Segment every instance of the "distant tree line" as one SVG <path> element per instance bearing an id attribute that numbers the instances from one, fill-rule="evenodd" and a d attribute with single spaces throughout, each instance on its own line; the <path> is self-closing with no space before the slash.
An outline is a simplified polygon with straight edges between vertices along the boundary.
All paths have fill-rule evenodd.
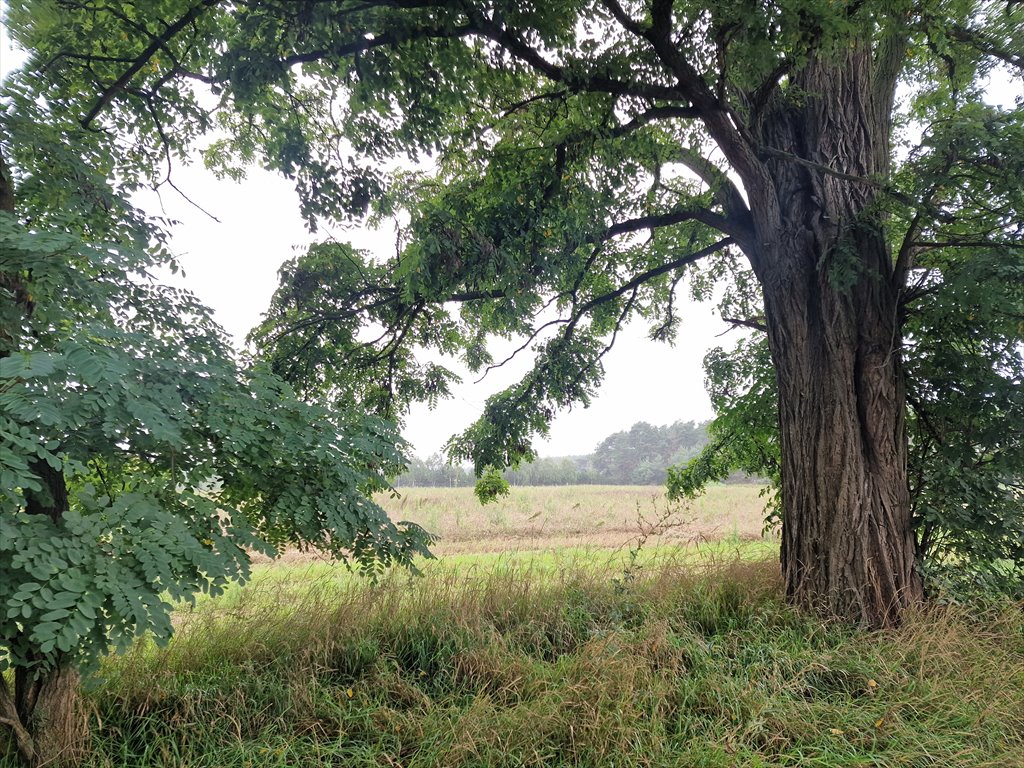
<path id="1" fill-rule="evenodd" d="M 678 421 L 668 426 L 657 426 L 639 421 L 629 429 L 611 434 L 600 443 L 592 454 L 580 456 L 554 457 L 541 457 L 530 463 L 505 472 L 506 479 L 514 486 L 601 484 L 616 485 L 653 485 L 665 483 L 667 467 L 679 465 L 698 455 L 707 442 L 706 423 Z M 438 453 L 426 459 L 413 458 L 406 473 L 396 480 L 397 486 L 458 487 L 475 485 L 475 478 L 471 467 L 448 464 Z"/>

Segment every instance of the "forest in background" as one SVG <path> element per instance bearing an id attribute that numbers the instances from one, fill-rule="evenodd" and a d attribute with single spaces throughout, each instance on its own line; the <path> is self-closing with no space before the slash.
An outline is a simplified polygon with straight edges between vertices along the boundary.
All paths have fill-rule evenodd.
<path id="1" fill-rule="evenodd" d="M 696 456 L 707 443 L 707 423 L 678 421 L 669 425 L 659 426 L 640 421 L 629 429 L 616 432 L 603 439 L 591 454 L 578 456 L 542 457 L 505 472 L 506 479 L 513 486 L 583 485 L 588 484 L 613 485 L 656 485 L 665 483 L 667 467 L 683 464 Z M 450 464 L 438 453 L 424 459 L 413 457 L 406 472 L 397 479 L 395 484 L 400 487 L 458 487 L 473 486 L 476 481 L 472 467 Z"/>

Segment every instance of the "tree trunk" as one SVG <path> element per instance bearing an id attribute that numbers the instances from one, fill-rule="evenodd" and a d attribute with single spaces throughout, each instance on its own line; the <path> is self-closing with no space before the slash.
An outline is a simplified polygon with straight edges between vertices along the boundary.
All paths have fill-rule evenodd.
<path id="1" fill-rule="evenodd" d="M 48 671 L 36 678 L 25 668 L 16 668 L 14 696 L 10 695 L 6 683 L 0 686 L 0 721 L 9 727 L 12 743 L 27 768 L 55 768 L 78 765 L 83 757 L 88 731 L 87 717 L 82 706 L 79 689 L 80 675 L 73 666 L 61 666 Z"/>
<path id="2" fill-rule="evenodd" d="M 784 521 L 781 559 L 788 598 L 795 604 L 874 628 L 898 624 L 904 608 L 923 599 L 922 583 L 915 566 L 908 485 L 904 395 L 898 286 L 884 230 L 885 221 L 876 204 L 878 179 L 888 173 L 891 94 L 879 88 L 867 46 L 851 48 L 837 60 L 811 62 L 796 80 L 799 97 L 776 104 L 761 126 L 777 217 L 756 216 L 757 251 L 752 261 L 762 283 L 770 347 L 777 374 Z"/>
<path id="3" fill-rule="evenodd" d="M 907 471 L 903 379 L 895 296 L 876 276 L 860 278 L 853 287 L 836 289 L 827 270 L 809 270 L 782 292 L 766 294 L 770 346 L 777 372 L 782 466 L 783 534 L 782 563 L 788 597 L 797 604 L 872 627 L 897 625 L 903 608 L 923 598 L 922 584 L 915 570 Z M 880 244 L 860 243 L 864 250 Z"/>

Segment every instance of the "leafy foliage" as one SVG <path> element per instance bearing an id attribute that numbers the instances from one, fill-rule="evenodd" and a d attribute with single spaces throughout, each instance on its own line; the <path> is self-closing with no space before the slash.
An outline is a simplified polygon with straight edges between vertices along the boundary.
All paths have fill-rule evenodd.
<path id="1" fill-rule="evenodd" d="M 708 483 L 724 480 L 732 472 L 739 471 L 767 479 L 777 491 L 781 483 L 777 420 L 777 393 L 766 341 L 762 338 L 742 340 L 731 352 L 718 347 L 709 352 L 704 361 L 707 385 L 717 416 L 708 426 L 709 439 L 698 454 L 682 464 L 669 468 L 667 485 L 670 498 L 693 497 L 701 493 Z M 778 522 L 780 511 L 777 494 L 770 499 L 767 509 L 767 524 Z"/>
<path id="2" fill-rule="evenodd" d="M 476 474 L 532 459 L 558 408 L 589 403 L 618 330 L 631 319 L 647 323 L 653 338 L 671 342 L 681 328 L 677 295 L 686 286 L 703 298 L 718 296 L 714 284 L 727 284 L 721 314 L 741 327 L 766 328 L 783 310 L 761 311 L 761 293 L 815 286 L 787 320 L 817 319 L 818 300 L 840 305 L 883 285 L 898 295 L 890 344 L 904 348 L 912 449 L 921 453 L 913 488 L 920 541 L 960 562 L 975 545 L 989 562 L 1012 563 L 1019 510 L 1021 104 L 1000 108 L 985 105 L 984 83 L 991 74 L 1018 77 L 1024 67 L 1021 4 L 933 1 L 435 3 L 148 0 L 121 7 L 12 3 L 14 36 L 34 52 L 30 70 L 43 73 L 21 112 L 47 102 L 85 126 L 67 144 L 109 179 L 160 182 L 172 159 L 198 148 L 208 166 L 240 178 L 247 162 L 259 162 L 293 179 L 310 226 L 368 213 L 403 223 L 394 256 L 374 262 L 350 248 L 327 241 L 285 267 L 267 322 L 252 336 L 272 370 L 287 377 L 305 398 L 400 419 L 409 401 L 444 396 L 451 373 L 418 363 L 417 346 L 459 355 L 475 373 L 502 363 L 489 355 L 489 334 L 519 339 L 535 364 L 521 381 L 489 399 L 479 421 L 447 445 L 452 459 L 472 461 Z M 766 345 L 753 341 L 708 359 L 713 394 L 723 416 L 711 430 L 713 449 L 669 482 L 692 492 L 705 479 L 741 467 L 786 482 L 773 411 Z M 830 157 L 821 136 L 806 135 L 807 125 L 841 125 L 813 87 L 848 80 L 865 88 L 844 107 L 865 108 L 855 136 L 841 137 Z M 54 222 L 56 210 L 100 210 L 127 190 L 82 194 L 82 185 L 64 185 L 58 198 L 75 204 L 38 206 Z M 22 188 L 58 200 L 47 175 L 20 170 Z M 80 230 L 122 229 L 136 215 L 90 216 Z M 861 328 L 841 340 L 855 357 L 878 349 L 853 349 L 877 328 Z M 437 174 L 411 173 L 398 167 L 429 155 Z M 61 122 L 35 120 L 51 136 L 55 158 Z M 895 403 L 889 435 L 903 429 L 902 403 Z M 811 266 L 796 240 L 817 238 Z M 787 347 L 782 331 L 771 338 L 776 363 Z M 786 231 L 793 210 L 806 232 Z"/>
<path id="3" fill-rule="evenodd" d="M 418 346 L 435 348 L 448 355 L 459 350 L 460 334 L 442 310 L 420 307 L 397 289 L 388 287 L 386 271 L 364 254 L 340 243 L 314 245 L 308 252 L 285 263 L 280 270 L 280 283 L 264 321 L 248 339 L 256 349 L 262 350 L 274 373 L 299 384 L 307 398 L 326 396 L 340 405 L 358 404 L 383 418 L 398 419 L 410 402 L 426 401 L 432 404 L 448 394 L 448 386 L 456 375 L 439 365 L 418 363 L 413 350 Z M 368 341 L 365 325 L 399 329 L 395 334 Z"/>
<path id="4" fill-rule="evenodd" d="M 365 494 L 387 487 L 387 477 L 403 466 L 396 437 L 384 421 L 335 411 L 297 400 L 288 387 L 261 368 L 239 370 L 220 331 L 190 295 L 152 284 L 137 272 L 133 254 L 113 248 L 92 248 L 71 235 L 35 234 L 2 215 L 3 272 L 32 273 L 29 285 L 36 306 L 26 338 L 0 364 L 0 471 L 3 477 L 0 598 L 0 637 L 5 653 L 0 663 L 40 663 L 38 654 L 95 660 L 111 642 L 121 647 L 147 630 L 164 639 L 170 635 L 168 599 L 189 599 L 197 591 L 219 591 L 228 581 L 248 574 L 248 549 L 270 552 L 287 543 L 322 548 L 372 571 L 393 562 L 408 563 L 428 539 L 419 529 L 397 529 Z M 40 460 L 67 478 L 70 508 L 57 519 L 25 513 L 27 496 L 46 493 L 35 468 Z"/>
<path id="5" fill-rule="evenodd" d="M 495 501 L 510 492 L 510 486 L 508 482 L 502 475 L 501 471 L 492 467 L 486 467 L 475 484 L 474 493 L 482 505 Z"/>

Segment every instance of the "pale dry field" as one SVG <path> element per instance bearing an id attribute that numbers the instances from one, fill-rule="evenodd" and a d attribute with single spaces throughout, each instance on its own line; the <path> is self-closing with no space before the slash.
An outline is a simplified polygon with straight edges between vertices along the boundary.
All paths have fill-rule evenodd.
<path id="1" fill-rule="evenodd" d="M 403 488 L 397 499 L 382 495 L 376 499 L 395 521 L 413 521 L 440 537 L 433 549 L 437 555 L 558 549 L 582 547 L 613 548 L 632 545 L 644 532 L 650 532 L 649 543 L 683 544 L 734 538 L 749 540 L 762 538 L 764 498 L 760 497 L 761 487 L 754 485 L 712 486 L 704 496 L 692 502 L 669 504 L 662 486 L 575 486 L 513 487 L 509 496 L 482 507 L 469 488 Z"/>

